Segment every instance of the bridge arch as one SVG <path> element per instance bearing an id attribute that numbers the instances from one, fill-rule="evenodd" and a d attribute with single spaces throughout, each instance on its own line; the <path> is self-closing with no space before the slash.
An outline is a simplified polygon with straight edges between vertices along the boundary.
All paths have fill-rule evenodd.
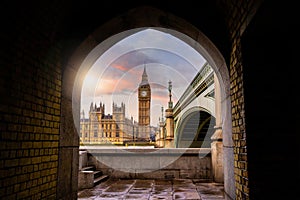
<path id="1" fill-rule="evenodd" d="M 215 122 L 215 118 L 209 111 L 202 107 L 198 106 L 197 107 L 193 107 L 186 111 L 182 116 L 178 123 L 177 130 L 176 147 L 181 148 L 210 148 L 211 142 L 211 137 L 214 133 Z"/>
<path id="2" fill-rule="evenodd" d="M 92 33 L 79 45 L 77 49 L 68 61 L 63 72 L 62 99 L 62 108 L 61 115 L 66 119 L 74 119 L 75 128 L 79 131 L 81 90 L 84 78 L 88 71 L 96 60 L 108 49 L 117 42 L 139 31 L 150 27 L 170 34 L 187 43 L 197 51 L 204 57 L 214 70 L 219 82 L 220 98 L 216 103 L 221 109 L 219 115 L 216 115 L 216 126 L 222 128 L 224 151 L 224 180 L 225 192 L 232 197 L 235 197 L 234 178 L 233 147 L 232 137 L 231 118 L 230 83 L 228 70 L 223 56 L 213 43 L 200 31 L 192 25 L 180 18 L 168 13 L 156 9 L 151 7 L 140 7 L 132 10 L 107 22 Z M 74 132 L 74 130 L 69 123 L 63 123 L 61 129 L 66 132 L 70 131 Z M 66 135 L 65 139 L 71 139 L 70 135 Z M 106 39 L 110 38 L 109 43 Z M 75 131 L 74 136 L 78 135 Z"/>

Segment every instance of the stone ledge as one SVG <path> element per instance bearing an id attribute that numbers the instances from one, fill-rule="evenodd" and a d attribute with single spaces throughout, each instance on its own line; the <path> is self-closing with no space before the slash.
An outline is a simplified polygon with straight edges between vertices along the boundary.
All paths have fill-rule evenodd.
<path id="1" fill-rule="evenodd" d="M 85 147 L 80 147 L 80 150 L 85 150 L 89 153 L 95 155 L 107 155 L 111 154 L 116 155 L 127 155 L 132 156 L 136 155 L 138 156 L 143 155 L 143 156 L 147 155 L 151 156 L 156 155 L 187 155 L 191 154 L 193 155 L 197 154 L 202 155 L 206 155 L 210 153 L 211 152 L 211 148 L 136 148 L 119 148 L 121 147 L 115 148 L 107 148 L 92 146 L 83 146 Z"/>

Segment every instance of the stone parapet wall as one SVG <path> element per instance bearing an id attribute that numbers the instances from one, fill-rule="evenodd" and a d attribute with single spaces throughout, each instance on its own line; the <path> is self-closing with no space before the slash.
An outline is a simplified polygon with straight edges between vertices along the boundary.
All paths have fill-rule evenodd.
<path id="1" fill-rule="evenodd" d="M 99 170 L 113 178 L 144 178 L 159 179 L 180 178 L 203 179 L 211 180 L 212 178 L 211 152 L 210 148 L 200 149 L 159 149 L 141 149 L 137 148 L 131 149 L 95 149 L 89 148 L 88 165 L 96 166 L 97 170 Z"/>

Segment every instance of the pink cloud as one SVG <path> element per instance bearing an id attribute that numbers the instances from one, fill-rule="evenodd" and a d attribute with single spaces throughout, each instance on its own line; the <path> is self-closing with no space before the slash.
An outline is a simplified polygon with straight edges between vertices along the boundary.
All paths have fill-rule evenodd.
<path id="1" fill-rule="evenodd" d="M 98 84 L 97 89 L 96 87 L 97 94 L 111 94 L 115 86 L 115 81 L 112 79 L 101 79 L 101 80 Z"/>
<path id="2" fill-rule="evenodd" d="M 153 94 L 151 94 L 151 99 L 163 102 L 165 103 L 168 102 L 169 98 L 168 96 L 164 96 Z"/>
<path id="3" fill-rule="evenodd" d="M 111 65 L 111 67 L 122 71 L 127 71 L 128 70 L 125 66 L 119 65 L 113 65 L 115 64 Z"/>
<path id="4" fill-rule="evenodd" d="M 96 89 L 96 94 L 102 95 L 107 94 L 111 94 L 109 95 L 120 93 L 127 91 L 127 92 L 132 90 L 133 93 L 136 87 L 135 83 L 129 80 L 124 79 L 118 80 L 120 79 L 101 79 L 101 80 L 99 83 L 97 88 Z"/>
<path id="5" fill-rule="evenodd" d="M 164 94 L 166 95 L 152 93 L 151 96 L 152 100 L 157 101 L 158 101 L 162 104 L 167 105 L 169 101 L 169 98 L 168 94 Z M 173 94 L 172 99 L 174 105 L 177 101 L 177 99 Z"/>

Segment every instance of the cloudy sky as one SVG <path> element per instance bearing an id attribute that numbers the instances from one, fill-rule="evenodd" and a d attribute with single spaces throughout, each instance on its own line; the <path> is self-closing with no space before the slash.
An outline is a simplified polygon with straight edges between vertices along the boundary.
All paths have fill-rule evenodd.
<path id="1" fill-rule="evenodd" d="M 177 101 L 188 86 L 191 81 L 205 62 L 204 58 L 197 52 L 187 44 L 171 35 L 154 29 L 146 29 L 130 36 L 120 41 L 114 45 L 103 54 L 98 59 L 91 68 L 85 78 L 82 90 L 81 99 L 81 110 L 85 110 L 85 116 L 88 117 L 88 113 L 91 102 L 96 103 L 98 107 L 101 102 L 105 104 L 105 114 L 112 114 L 112 103 L 114 102 L 119 105 L 123 102 L 126 106 L 126 117 L 130 118 L 131 116 L 138 122 L 138 105 L 137 100 L 138 96 L 137 91 L 145 66 L 152 92 L 151 99 L 151 125 L 156 126 L 161 115 L 161 107 L 167 108 L 168 102 L 168 81 L 172 80 L 172 99 L 175 105 Z"/>

